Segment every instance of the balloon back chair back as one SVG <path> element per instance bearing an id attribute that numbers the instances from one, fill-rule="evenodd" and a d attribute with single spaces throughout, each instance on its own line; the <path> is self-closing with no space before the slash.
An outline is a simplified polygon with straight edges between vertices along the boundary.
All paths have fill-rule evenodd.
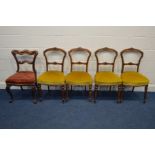
<path id="1" fill-rule="evenodd" d="M 53 48 L 49 48 L 44 51 L 43 54 L 45 58 L 46 64 L 46 72 L 42 73 L 38 78 L 38 89 L 40 100 L 40 101 L 42 100 L 41 98 L 42 96 L 41 85 L 47 85 L 48 87 L 48 91 L 50 91 L 50 86 L 60 86 L 62 90 L 62 101 L 64 104 L 65 98 L 65 77 L 63 71 L 64 73 L 64 62 L 66 55 L 66 51 L 60 48 L 55 47 Z M 61 69 L 54 68 L 57 66 L 61 67 L 59 68 Z M 52 69 L 50 69 L 50 66 L 52 66 Z"/>
<path id="2" fill-rule="evenodd" d="M 108 65 L 112 66 L 112 72 L 114 72 L 115 62 L 118 55 L 118 52 L 115 50 L 114 49 L 105 47 L 105 48 L 98 49 L 95 53 L 95 55 L 97 63 L 97 72 L 99 72 L 99 67 L 103 65 Z M 104 58 L 104 52 L 106 55 L 106 53 L 110 54 L 111 60 L 111 62 L 107 61 L 109 62 L 103 60 Z M 101 55 L 98 54 L 101 54 L 102 52 L 103 56 L 102 54 L 103 58 L 101 57 L 101 58 L 102 59 L 100 63 L 100 57 Z"/>
<path id="3" fill-rule="evenodd" d="M 146 76 L 140 73 L 139 74 L 139 69 L 141 61 L 144 55 L 144 54 L 141 50 L 133 48 L 127 48 L 129 49 L 125 49 L 122 51 L 121 52 L 122 65 L 121 76 L 123 83 L 124 89 L 126 85 L 132 87 L 132 92 L 133 92 L 135 87 L 139 87 L 143 86 L 145 87 L 144 96 L 144 103 L 146 102 L 147 92 L 148 88 L 149 80 Z M 134 71 L 133 69 L 128 71 L 126 68 L 128 67 L 126 66 L 130 67 L 134 67 Z"/>
<path id="4" fill-rule="evenodd" d="M 88 65 L 91 54 L 90 50 L 80 47 L 79 48 L 75 48 L 70 50 L 69 53 L 70 60 L 71 64 L 71 71 L 70 69 L 71 73 L 74 69 L 73 68 L 74 65 L 84 65 L 85 67 L 85 71 L 88 72 Z"/>
<path id="5" fill-rule="evenodd" d="M 144 54 L 143 53 L 141 50 L 132 48 L 128 48 L 130 49 L 126 49 L 121 52 L 122 66 L 121 74 L 122 73 L 123 73 L 125 69 L 126 66 L 135 66 L 136 68 L 137 73 L 139 70 L 140 64 Z M 136 60 L 131 60 L 130 62 L 126 62 L 125 57 L 128 59 L 129 57 L 130 54 L 131 59 L 135 59 L 133 58 L 136 57 Z"/>
<path id="6" fill-rule="evenodd" d="M 80 48 L 76 48 L 72 49 L 68 52 L 69 54 L 71 66 L 70 73 L 66 76 L 67 92 L 67 99 L 68 97 L 68 89 L 70 85 L 72 91 L 72 86 L 84 86 L 86 91 L 87 85 L 89 88 L 89 98 L 91 102 L 92 94 L 92 78 L 90 74 L 88 72 L 88 65 L 91 54 L 91 51 L 85 48 L 79 47 Z M 76 71 L 74 68 L 76 65 Z M 83 71 L 83 69 L 82 66 L 85 67 Z"/>
<path id="7" fill-rule="evenodd" d="M 37 78 L 35 66 L 35 61 L 38 54 L 38 52 L 34 50 L 35 51 L 25 50 L 14 50 L 13 49 L 12 54 L 15 59 L 17 65 L 17 69 L 16 73 L 12 75 L 6 79 L 6 90 L 9 94 L 11 98 L 10 102 L 13 102 L 13 95 L 10 89 L 11 86 L 20 86 L 21 88 L 22 91 L 23 89 L 22 85 L 23 86 L 32 86 L 32 94 L 34 103 L 36 103 L 35 93 L 36 91 L 36 78 Z M 32 67 L 31 71 L 26 70 L 28 69 L 21 70 L 21 65 L 25 65 L 23 64 L 28 64 L 32 66 Z"/>
<path id="8" fill-rule="evenodd" d="M 97 71 L 95 77 L 95 85 L 94 98 L 94 102 L 96 102 L 97 91 L 99 86 L 101 87 L 103 86 L 107 86 L 110 88 L 110 92 L 113 85 L 118 87 L 118 102 L 122 101 L 121 100 L 121 88 L 122 82 L 119 76 L 114 73 L 115 62 L 118 55 L 118 52 L 114 49 L 106 47 L 104 48 L 102 48 L 95 51 L 95 54 L 97 66 Z M 103 66 L 109 66 L 111 67 L 110 72 L 108 67 L 108 70 L 100 71 L 100 67 Z"/>
<path id="9" fill-rule="evenodd" d="M 58 48 L 54 47 L 56 48 L 51 48 L 47 49 L 44 51 L 44 55 L 46 62 L 46 71 L 49 71 L 49 65 L 59 65 L 61 66 L 61 70 L 63 73 L 64 69 L 64 59 L 65 61 L 66 54 L 65 50 L 61 49 L 62 48 Z M 52 60 L 50 60 L 50 59 L 50 54 L 52 58 Z M 55 60 L 56 59 L 58 60 Z"/>

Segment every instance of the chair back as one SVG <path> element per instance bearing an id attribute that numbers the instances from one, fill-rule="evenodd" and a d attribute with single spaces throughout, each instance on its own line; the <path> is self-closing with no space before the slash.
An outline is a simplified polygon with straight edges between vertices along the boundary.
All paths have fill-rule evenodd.
<path id="1" fill-rule="evenodd" d="M 109 65 L 112 66 L 112 72 L 114 72 L 115 61 L 118 55 L 118 52 L 115 50 L 111 48 L 105 47 L 106 48 L 102 48 L 95 51 L 95 55 L 97 64 L 97 72 L 99 72 L 100 68 L 100 66 L 104 66 L 107 65 L 105 66 Z"/>
<path id="2" fill-rule="evenodd" d="M 27 64 L 32 65 L 32 70 L 36 75 L 35 65 L 35 61 L 38 54 L 38 52 L 34 50 L 35 51 L 25 50 L 14 50 L 11 52 L 14 57 L 16 61 L 17 67 L 17 72 L 21 71 L 20 70 L 20 66 L 23 64 Z"/>
<path id="3" fill-rule="evenodd" d="M 122 68 L 121 72 L 123 73 L 124 71 L 126 66 L 136 66 L 136 70 L 137 72 L 139 71 L 139 67 L 144 54 L 143 53 L 141 50 L 133 48 L 129 48 L 127 49 L 123 49 L 125 50 L 121 51 L 120 56 L 121 54 L 122 64 Z"/>
<path id="4" fill-rule="evenodd" d="M 79 65 L 77 66 L 81 65 L 84 65 L 85 67 L 85 71 L 88 72 L 88 65 L 91 54 L 91 51 L 85 48 L 79 47 L 77 48 L 72 49 L 69 51 L 69 55 L 71 64 L 71 71 L 73 71 L 73 65 Z"/>
<path id="5" fill-rule="evenodd" d="M 57 66 L 59 65 L 61 68 L 62 73 L 64 70 L 64 62 L 66 55 L 66 51 L 60 48 L 54 47 L 53 48 L 49 48 L 44 51 L 44 55 L 46 62 L 46 71 L 49 71 L 49 65 L 54 65 L 54 66 L 58 65 Z"/>

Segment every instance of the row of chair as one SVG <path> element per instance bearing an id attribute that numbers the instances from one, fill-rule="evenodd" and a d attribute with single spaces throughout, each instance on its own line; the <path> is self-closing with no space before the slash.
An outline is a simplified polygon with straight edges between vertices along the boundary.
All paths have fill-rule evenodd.
<path id="1" fill-rule="evenodd" d="M 64 49 L 54 47 L 47 49 L 43 52 L 46 62 L 46 71 L 37 77 L 35 66 L 35 61 L 38 54 L 38 51 L 21 50 L 23 51 L 17 50 L 13 50 L 12 53 L 16 61 L 17 65 L 17 72 L 6 79 L 6 90 L 10 95 L 11 99 L 10 102 L 13 102 L 13 96 L 10 87 L 13 86 L 20 86 L 22 91 L 24 86 L 32 86 L 32 93 L 34 104 L 37 100 L 36 95 L 37 93 L 41 102 L 42 98 L 42 94 L 41 85 L 47 85 L 49 90 L 51 86 L 60 86 L 62 93 L 62 102 L 68 100 L 68 92 L 70 88 L 72 91 L 72 86 L 82 86 L 86 90 L 88 86 L 89 92 L 89 100 L 96 102 L 97 93 L 99 87 L 107 86 L 111 89 L 113 86 L 118 88 L 117 91 L 118 92 L 117 99 L 118 102 L 122 102 L 124 89 L 127 86 L 132 87 L 132 91 L 134 91 L 134 88 L 143 86 L 145 87 L 144 96 L 144 104 L 146 101 L 147 93 L 149 81 L 147 77 L 140 73 L 139 72 L 139 67 L 143 56 L 143 52 L 139 49 L 131 48 L 125 49 L 120 53 L 122 61 L 122 65 L 121 76 L 118 76 L 114 71 L 115 63 L 118 53 L 115 49 L 105 47 L 97 50 L 95 52 L 96 61 L 97 65 L 97 69 L 94 80 L 88 72 L 88 63 L 91 55 L 91 51 L 87 49 L 81 47 L 72 49 L 68 52 L 70 58 L 71 66 L 70 74 L 64 75 L 64 61 L 67 53 Z M 124 55 L 127 55 L 131 53 L 138 55 L 138 62 L 125 62 Z M 54 56 L 57 52 L 62 54 L 61 62 L 55 61 L 49 61 L 49 55 Z M 79 52 L 87 55 L 86 61 L 80 61 L 77 56 L 75 61 L 73 58 L 73 55 Z M 21 71 L 20 66 L 26 63 L 32 65 L 32 71 Z M 112 62 L 107 62 L 102 58 L 101 53 L 110 53 L 112 58 Z M 73 65 L 85 65 L 85 71 L 77 71 L 73 70 Z M 48 65 L 57 65 L 61 66 L 61 70 L 50 70 Z M 136 71 L 126 71 L 124 66 L 136 66 Z M 100 70 L 100 66 L 106 66 L 112 66 L 112 69 L 110 71 Z M 33 57 L 31 61 L 26 59 L 25 55 Z M 92 85 L 94 81 L 94 91 L 92 94 Z"/>

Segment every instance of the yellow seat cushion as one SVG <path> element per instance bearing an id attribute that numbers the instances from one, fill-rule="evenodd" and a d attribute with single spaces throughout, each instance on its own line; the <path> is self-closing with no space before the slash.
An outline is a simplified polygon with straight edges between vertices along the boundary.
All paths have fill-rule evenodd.
<path id="1" fill-rule="evenodd" d="M 95 84 L 100 85 L 118 85 L 122 83 L 122 81 L 120 77 L 114 73 L 112 72 L 104 71 L 102 72 L 97 72 L 95 76 Z"/>
<path id="2" fill-rule="evenodd" d="M 91 85 L 92 83 L 92 78 L 89 73 L 81 71 L 74 71 L 72 72 L 68 74 L 67 73 L 65 80 L 66 78 L 66 82 L 67 84 L 76 85 Z"/>
<path id="3" fill-rule="evenodd" d="M 129 85 L 134 86 L 142 86 L 150 84 L 149 83 L 149 79 L 142 74 L 137 72 L 129 71 L 125 71 L 127 72 L 122 73 L 121 77 L 124 85 L 128 85 L 131 86 Z"/>
<path id="4" fill-rule="evenodd" d="M 38 80 L 37 80 L 39 84 L 42 84 L 53 85 L 51 84 L 56 85 L 60 85 L 64 84 L 65 80 L 65 77 L 63 72 L 57 71 L 49 71 L 42 73 L 38 78 Z"/>

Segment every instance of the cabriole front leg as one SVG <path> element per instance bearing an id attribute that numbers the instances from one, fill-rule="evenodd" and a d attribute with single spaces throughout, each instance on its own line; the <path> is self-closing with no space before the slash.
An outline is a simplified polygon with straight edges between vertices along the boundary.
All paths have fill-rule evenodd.
<path id="1" fill-rule="evenodd" d="M 6 87 L 6 92 L 10 95 L 10 99 L 9 103 L 13 103 L 13 95 L 10 88 L 12 86 L 7 84 Z"/>
<path id="2" fill-rule="evenodd" d="M 36 87 L 34 86 L 32 86 L 32 95 L 33 103 L 36 104 L 37 103 L 36 96 Z"/>
<path id="3" fill-rule="evenodd" d="M 38 84 L 37 87 L 38 92 L 38 96 L 40 103 L 42 100 L 42 95 L 41 84 Z"/>

